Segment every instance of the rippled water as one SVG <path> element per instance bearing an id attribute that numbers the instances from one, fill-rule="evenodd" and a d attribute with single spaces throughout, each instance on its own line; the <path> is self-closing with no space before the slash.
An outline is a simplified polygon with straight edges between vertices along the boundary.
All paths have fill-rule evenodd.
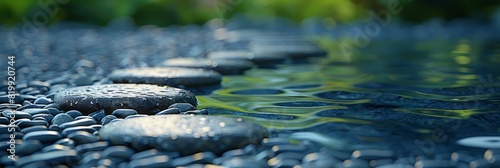
<path id="1" fill-rule="evenodd" d="M 403 42 L 373 42 L 359 53 L 351 56 L 351 62 L 347 61 L 338 47 L 338 43 L 332 40 L 320 40 L 321 44 L 329 51 L 329 57 L 311 58 L 309 63 L 301 64 L 281 65 L 276 69 L 254 69 L 241 76 L 228 76 L 223 79 L 223 87 L 210 95 L 198 97 L 200 104 L 199 108 L 211 108 L 213 114 L 245 116 L 265 126 L 286 132 L 287 130 L 319 132 L 332 138 L 347 137 L 365 142 L 392 142 L 407 138 L 411 144 L 414 138 L 431 136 L 436 133 L 436 129 L 444 130 L 444 135 L 449 135 L 444 141 L 454 141 L 459 138 L 475 135 L 497 135 L 499 131 L 500 121 L 486 121 L 488 117 L 482 115 L 499 114 L 500 78 L 498 68 L 500 61 L 500 44 L 492 42 L 473 42 L 465 40 L 453 41 Z"/>

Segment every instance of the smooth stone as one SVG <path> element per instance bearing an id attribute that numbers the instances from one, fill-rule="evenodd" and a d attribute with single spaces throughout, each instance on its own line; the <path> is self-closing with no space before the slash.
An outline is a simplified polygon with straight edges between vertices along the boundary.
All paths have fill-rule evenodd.
<path id="1" fill-rule="evenodd" d="M 232 118 L 220 116 L 198 116 L 176 115 L 162 115 L 158 116 L 152 116 L 129 119 L 118 122 L 109 123 L 100 130 L 99 134 L 102 139 L 107 140 L 114 144 L 131 144 L 133 148 L 139 151 L 149 148 L 154 148 L 167 151 L 178 151 L 186 155 L 202 151 L 211 151 L 215 153 L 222 153 L 228 150 L 242 148 L 249 144 L 259 144 L 268 134 L 267 129 L 257 124 L 238 118 Z"/>
<path id="2" fill-rule="evenodd" d="M 262 53 L 261 54 L 257 53 L 257 54 L 249 51 L 239 50 L 235 50 L 231 51 L 214 51 L 209 53 L 207 57 L 211 59 L 217 59 L 238 60 L 247 60 L 252 62 L 260 67 L 271 67 L 275 64 L 279 64 L 284 62 L 287 58 L 287 56 L 283 54 L 276 54 L 268 53 L 270 54 Z"/>
<path id="3" fill-rule="evenodd" d="M 79 145 L 74 148 L 79 154 L 83 154 L 87 152 L 98 151 L 103 151 L 107 148 L 109 147 L 109 143 L 106 141 L 100 141 L 98 142 L 90 143 Z"/>
<path id="4" fill-rule="evenodd" d="M 14 136 L 14 139 L 22 139 L 22 138 L 24 135 L 25 134 L 19 131 L 17 129 L 16 132 L 9 132 L 5 134 L 0 134 L 0 141 L 7 141 L 11 139 L 11 135 Z"/>
<path id="5" fill-rule="evenodd" d="M 106 115 L 104 110 L 100 110 L 89 114 L 88 116 L 89 116 L 96 120 L 97 121 L 101 121 L 104 116 Z"/>
<path id="6" fill-rule="evenodd" d="M 150 157 L 134 160 L 130 161 L 127 166 L 127 167 L 132 168 L 157 168 L 172 167 L 171 161 L 172 162 L 171 158 L 166 155 L 157 155 L 155 156 Z"/>
<path id="7" fill-rule="evenodd" d="M 76 120 L 88 119 L 96 121 L 93 117 L 89 116 L 79 116 L 74 119 Z"/>
<path id="8" fill-rule="evenodd" d="M 351 159 L 347 160 L 344 160 L 342 163 L 342 165 L 346 168 L 352 168 L 367 167 L 367 168 L 370 167 L 368 162 L 366 160 L 358 159 Z"/>
<path id="9" fill-rule="evenodd" d="M 50 122 L 51 122 L 54 117 L 53 115 L 49 114 L 37 114 L 32 116 L 35 118 L 40 117 L 41 117 L 45 119 L 45 121 Z"/>
<path id="10" fill-rule="evenodd" d="M 95 130 L 95 131 L 99 131 L 103 126 L 103 125 L 96 124 L 94 125 L 89 126 Z"/>
<path id="11" fill-rule="evenodd" d="M 71 150 L 72 148 L 73 147 L 58 144 L 55 144 L 47 146 L 42 149 L 42 152 L 49 152 L 56 151 Z"/>
<path id="12" fill-rule="evenodd" d="M 42 105 L 28 104 L 29 105 L 24 105 L 21 107 L 16 109 L 16 110 L 21 111 L 28 109 L 43 109 L 44 106 Z"/>
<path id="13" fill-rule="evenodd" d="M 64 139 L 61 139 L 55 142 L 54 144 L 58 144 L 70 147 L 72 148 L 75 147 L 75 143 L 72 139 L 66 138 L 62 138 Z"/>
<path id="14" fill-rule="evenodd" d="M 25 118 L 30 119 L 34 118 L 28 113 L 20 111 L 13 111 L 9 109 L 2 111 L 3 116 L 4 116 L 10 119 L 12 117 L 10 116 L 15 116 L 15 119 L 20 119 Z"/>
<path id="15" fill-rule="evenodd" d="M 76 110 L 70 110 L 65 113 L 67 114 L 73 118 L 75 119 L 80 116 L 84 116 L 83 115 L 80 111 Z"/>
<path id="16" fill-rule="evenodd" d="M 222 156 L 223 157 L 234 157 L 243 156 L 247 154 L 243 149 L 233 149 L 235 150 L 230 150 L 223 153 Z"/>
<path id="17" fill-rule="evenodd" d="M 480 136 L 476 137 L 470 137 L 458 140 L 457 143 L 458 144 L 464 146 L 480 148 L 487 148 L 485 149 L 494 148 L 500 148 L 500 136 Z"/>
<path id="18" fill-rule="evenodd" d="M 60 107 L 59 106 L 58 104 L 50 104 L 46 106 L 43 108 L 49 110 L 49 112 L 50 114 L 55 116 L 56 115 L 62 112 L 58 109 L 56 109 Z"/>
<path id="19" fill-rule="evenodd" d="M 33 116 L 39 114 L 50 114 L 49 110 L 45 109 L 38 109 L 34 108 L 32 109 L 28 109 L 22 110 L 27 113 L 28 113 Z"/>
<path id="20" fill-rule="evenodd" d="M 479 159 L 478 159 L 470 162 L 469 165 L 470 168 L 492 168 L 493 166 L 489 161 L 483 158 Z"/>
<path id="21" fill-rule="evenodd" d="M 149 149 L 151 150 L 146 150 L 141 152 L 135 153 L 130 157 L 130 160 L 136 160 L 150 157 L 155 156 L 162 155 L 166 155 L 170 157 L 171 158 L 178 158 L 180 155 L 180 153 L 176 152 L 167 152 L 159 151 L 156 149 Z"/>
<path id="22" fill-rule="evenodd" d="M 104 116 L 101 120 L 101 124 L 104 125 L 105 125 L 111 122 L 112 120 L 117 119 L 117 117 L 113 115 L 108 115 Z"/>
<path id="23" fill-rule="evenodd" d="M 22 121 L 17 124 L 17 128 L 18 126 L 21 130 L 22 129 L 33 126 L 46 126 L 50 125 L 46 122 L 48 121 L 40 120 L 31 120 L 29 121 Z"/>
<path id="24" fill-rule="evenodd" d="M 116 116 L 118 118 L 126 118 L 127 116 L 139 114 L 138 113 L 136 110 L 132 109 L 117 109 L 112 112 L 112 115 Z"/>
<path id="25" fill-rule="evenodd" d="M 82 159 L 79 161 L 79 165 L 86 165 L 96 166 L 97 162 L 101 159 L 101 154 L 98 152 L 94 152 L 89 154 L 84 155 Z M 88 167 L 90 166 L 86 166 Z"/>
<path id="26" fill-rule="evenodd" d="M 69 115 L 65 113 L 60 113 L 55 116 L 54 117 L 51 122 L 52 124 L 59 125 L 73 121 L 74 121 L 74 118 Z"/>
<path id="27" fill-rule="evenodd" d="M 186 156 L 174 159 L 173 161 L 172 159 L 172 165 L 173 167 L 184 166 L 192 164 L 207 164 L 209 163 L 216 158 L 216 155 L 214 153 L 210 152 L 201 152 L 188 156 Z"/>
<path id="28" fill-rule="evenodd" d="M 47 126 L 39 125 L 37 126 L 32 126 L 27 128 L 21 129 L 21 132 L 26 134 L 30 132 L 39 131 L 44 131 L 48 130 Z"/>
<path id="29" fill-rule="evenodd" d="M 135 154 L 135 151 L 129 148 L 130 147 L 122 146 L 112 146 L 106 149 L 101 153 L 103 157 L 108 157 L 121 158 L 127 160 L 133 155 Z"/>
<path id="30" fill-rule="evenodd" d="M 97 163 L 100 167 L 116 167 L 121 163 L 123 163 L 127 160 L 120 158 L 104 157 L 100 159 Z"/>
<path id="31" fill-rule="evenodd" d="M 140 83 L 160 85 L 174 86 L 202 86 L 220 84 L 222 79 L 222 75 L 217 72 L 209 70 L 201 69 L 165 67 L 163 68 L 138 68 L 117 70 L 113 71 L 109 76 L 112 81 L 116 83 Z"/>
<path id="32" fill-rule="evenodd" d="M 189 103 L 195 106 L 197 102 L 195 95 L 188 91 L 181 89 L 170 87 L 162 87 L 153 85 L 139 84 L 105 84 L 107 85 L 77 87 L 64 90 L 55 95 L 54 102 L 60 104 L 60 108 L 64 110 L 78 109 L 80 111 L 86 114 L 102 109 L 106 110 L 107 115 L 117 109 L 133 109 L 141 113 L 152 114 L 156 111 L 160 111 L 168 108 L 171 104 L 178 103 Z"/>
<path id="33" fill-rule="evenodd" d="M 176 114 L 180 114 L 181 112 L 179 109 L 175 108 L 170 108 L 166 109 L 155 114 L 156 115 L 161 115 Z"/>
<path id="34" fill-rule="evenodd" d="M 28 141 L 24 141 L 18 146 L 16 146 L 16 154 L 21 156 L 25 156 L 30 155 L 40 150 L 45 146 L 39 142 L 41 141 L 35 140 L 26 140 Z"/>
<path id="35" fill-rule="evenodd" d="M 47 121 L 45 118 L 41 117 L 34 117 L 33 120 L 40 120 Z"/>
<path id="36" fill-rule="evenodd" d="M 81 120 L 77 120 L 69 122 L 59 125 L 60 128 L 64 130 L 64 129 L 72 127 L 83 126 L 87 126 L 96 124 L 95 120 L 91 119 L 79 119 Z"/>
<path id="37" fill-rule="evenodd" d="M 50 125 L 48 129 L 48 130 L 60 132 L 61 130 L 59 126 L 57 125 Z"/>
<path id="38" fill-rule="evenodd" d="M 201 109 L 203 110 L 192 110 L 184 112 L 179 113 L 182 115 L 207 115 L 209 114 L 207 110 L 205 109 Z"/>
<path id="39" fill-rule="evenodd" d="M 37 98 L 34 102 L 34 104 L 38 104 L 45 105 L 52 103 L 52 100 L 49 99 L 45 97 L 39 97 L 41 98 Z"/>
<path id="40" fill-rule="evenodd" d="M 34 131 L 36 132 L 31 132 L 24 135 L 22 139 L 25 141 L 30 140 L 38 140 L 42 143 L 47 143 L 54 142 L 62 138 L 61 134 L 55 131 Z"/>
<path id="41" fill-rule="evenodd" d="M 56 151 L 44 153 L 35 154 L 28 156 L 19 158 L 18 163 L 17 161 L 16 166 L 21 167 L 23 167 L 29 164 L 39 162 L 43 162 L 48 164 L 51 165 L 58 163 L 63 164 L 68 164 L 75 163 L 79 158 L 77 152 L 73 150 L 68 150 L 70 151 Z"/>
<path id="42" fill-rule="evenodd" d="M 464 162 L 468 163 L 476 159 L 476 158 L 472 156 L 467 153 L 463 152 L 454 152 L 450 155 L 449 156 L 452 161 L 460 162 Z"/>
<path id="43" fill-rule="evenodd" d="M 195 58 L 194 58 L 174 58 L 166 60 L 163 64 L 164 66 L 171 67 L 195 68 L 211 70 L 218 72 L 223 75 L 234 75 L 243 74 L 247 70 L 251 69 L 254 63 L 244 60 L 240 60 L 218 59 Z"/>
<path id="44" fill-rule="evenodd" d="M 305 155 L 305 153 L 301 153 L 289 152 L 283 152 L 285 153 L 280 153 L 273 158 L 276 159 L 282 159 L 280 160 L 289 159 L 297 160 L 299 161 L 303 159 Z"/>
<path id="45" fill-rule="evenodd" d="M 281 138 L 275 137 L 277 138 L 266 138 L 262 140 L 262 145 L 267 147 L 271 147 L 277 145 L 284 145 L 289 144 L 291 143 L 287 140 L 289 139 Z"/>
<path id="46" fill-rule="evenodd" d="M 146 117 L 149 115 L 141 114 L 137 114 L 135 115 L 131 115 L 126 117 L 125 119 L 139 118 L 142 117 Z"/>
<path id="47" fill-rule="evenodd" d="M 81 144 L 93 143 L 98 141 L 96 137 L 89 133 L 84 131 L 76 131 L 78 132 L 69 133 L 71 134 L 67 135 L 67 138 L 69 138 L 73 140 L 78 144 L 80 145 Z"/>
<path id="48" fill-rule="evenodd" d="M 188 103 L 175 103 L 171 105 L 168 108 L 168 109 L 175 108 L 179 109 L 182 112 L 184 112 L 192 110 L 197 110 L 195 109 L 197 108 L 192 105 Z"/>
<path id="49" fill-rule="evenodd" d="M 80 131 L 86 132 L 90 134 L 91 134 L 96 131 L 95 130 L 93 127 L 89 126 L 75 126 L 77 127 L 73 127 L 65 129 L 60 133 L 64 136 L 68 136 L 70 134 Z"/>

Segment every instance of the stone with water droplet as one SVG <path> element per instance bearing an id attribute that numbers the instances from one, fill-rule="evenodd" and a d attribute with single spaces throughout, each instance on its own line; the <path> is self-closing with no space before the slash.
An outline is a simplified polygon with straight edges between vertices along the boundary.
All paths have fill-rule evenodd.
<path id="1" fill-rule="evenodd" d="M 165 67 L 163 68 L 140 68 L 115 70 L 108 76 L 113 82 L 118 83 L 141 83 L 161 85 L 176 86 L 202 86 L 220 84 L 222 77 L 219 73 L 210 70 L 189 68 L 183 68 Z"/>
<path id="2" fill-rule="evenodd" d="M 247 70 L 251 69 L 253 65 L 251 62 L 244 60 L 240 60 L 218 59 L 214 59 L 194 58 L 175 58 L 166 60 L 163 64 L 166 66 L 171 67 L 199 68 L 216 71 L 224 75 L 232 75 L 243 74 Z"/>
<path id="3" fill-rule="evenodd" d="M 110 123 L 105 126 L 98 132 L 102 139 L 107 140 L 114 144 L 129 145 L 138 151 L 154 148 L 164 151 L 177 151 L 183 154 L 191 154 L 204 151 L 210 151 L 219 154 L 232 149 L 242 148 L 249 144 L 259 144 L 268 134 L 267 129 L 257 124 L 247 121 L 239 121 L 235 118 L 219 116 L 199 116 L 177 115 L 164 115 L 135 118 Z M 224 123 L 222 127 L 220 123 Z"/>
<path id="4" fill-rule="evenodd" d="M 57 93 L 54 98 L 54 102 L 60 104 L 60 108 L 63 110 L 77 110 L 87 115 L 98 110 L 104 109 L 106 114 L 110 114 L 117 109 L 133 109 L 140 113 L 153 114 L 156 112 L 166 109 L 172 104 L 177 103 L 188 103 L 194 106 L 197 106 L 197 100 L 193 93 L 186 90 L 170 87 L 162 87 L 154 85 L 138 84 L 106 84 L 108 85 L 88 86 L 84 86 L 67 89 Z"/>

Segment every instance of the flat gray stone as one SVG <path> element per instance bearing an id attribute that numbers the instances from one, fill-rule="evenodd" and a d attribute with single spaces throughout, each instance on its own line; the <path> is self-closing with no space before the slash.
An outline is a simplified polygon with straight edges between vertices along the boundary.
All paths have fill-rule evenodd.
<path id="1" fill-rule="evenodd" d="M 157 112 L 168 108 L 171 104 L 178 103 L 189 103 L 195 106 L 197 105 L 196 97 L 191 92 L 181 89 L 170 87 L 162 87 L 153 85 L 139 84 L 106 84 L 108 85 L 88 86 L 77 87 L 64 90 L 56 94 L 54 98 L 54 102 L 59 103 L 61 109 L 66 110 L 76 109 L 85 114 L 89 114 L 96 111 L 103 109 L 109 114 L 117 109 L 133 109 L 141 113 L 154 114 L 155 110 Z"/>
<path id="2" fill-rule="evenodd" d="M 113 82 L 118 83 L 137 83 L 161 85 L 174 86 L 202 86 L 218 84 L 221 82 L 222 76 L 217 72 L 209 70 L 202 69 L 186 68 L 164 67 L 165 68 L 140 68 L 128 69 L 116 70 L 111 73 L 109 77 Z"/>
<path id="3" fill-rule="evenodd" d="M 253 65 L 251 62 L 244 60 L 215 59 L 195 58 L 174 58 L 167 60 L 162 64 L 168 67 L 177 67 L 194 68 L 198 68 L 216 71 L 224 75 L 232 75 L 243 74 L 247 70 L 251 69 Z"/>
<path id="4" fill-rule="evenodd" d="M 55 131 L 36 131 L 34 132 L 30 132 L 23 136 L 23 140 L 25 141 L 30 140 L 38 140 L 43 143 L 55 142 L 56 141 L 62 138 L 61 134 Z"/>
<path id="5" fill-rule="evenodd" d="M 241 50 L 225 50 L 221 51 L 214 51 L 209 53 L 207 57 L 211 59 L 215 59 L 236 60 L 245 60 L 253 62 L 255 64 L 260 66 L 268 64 L 277 64 L 285 62 L 286 58 L 288 57 L 284 54 L 264 53 L 257 54 L 249 51 Z"/>
<path id="6" fill-rule="evenodd" d="M 249 144 L 259 144 L 263 138 L 268 137 L 268 132 L 266 128 L 252 122 L 244 121 L 240 118 L 232 118 L 220 116 L 201 116 L 179 115 L 161 115 L 157 116 L 153 116 L 134 118 L 107 124 L 100 130 L 99 134 L 102 139 L 110 141 L 113 144 L 129 144 L 135 149 L 139 151 L 154 148 L 164 151 L 177 151 L 185 155 L 203 151 L 209 151 L 220 154 L 228 150 L 244 147 Z"/>

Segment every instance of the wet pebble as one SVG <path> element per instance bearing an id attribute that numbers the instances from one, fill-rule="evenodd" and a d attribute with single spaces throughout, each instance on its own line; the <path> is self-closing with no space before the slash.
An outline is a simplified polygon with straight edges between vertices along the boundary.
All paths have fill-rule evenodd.
<path id="1" fill-rule="evenodd" d="M 184 112 L 192 110 L 196 110 L 196 108 L 192 105 L 188 103 L 175 103 L 173 104 L 168 107 L 169 109 L 173 108 L 177 108 L 178 109 L 182 112 Z"/>
<path id="2" fill-rule="evenodd" d="M 187 156 L 186 156 L 174 159 L 173 161 L 172 159 L 172 166 L 176 167 L 179 166 L 184 166 L 192 164 L 207 164 L 209 163 L 216 158 L 216 155 L 214 153 L 210 152 L 202 152 Z"/>
<path id="3" fill-rule="evenodd" d="M 8 109 L 9 110 L 5 110 L 2 112 L 3 116 L 4 116 L 10 119 L 12 117 L 10 116 L 15 116 L 16 119 L 20 119 L 25 118 L 30 119 L 34 118 L 28 113 L 20 111 L 15 111 Z"/>
<path id="4" fill-rule="evenodd" d="M 154 156 L 163 155 L 169 156 L 171 158 L 178 158 L 180 155 L 180 153 L 176 152 L 168 152 L 160 151 L 156 149 L 149 149 L 151 150 L 147 150 L 135 153 L 130 157 L 130 160 L 136 160 L 150 157 Z"/>
<path id="5" fill-rule="evenodd" d="M 111 122 L 112 120 L 117 119 L 117 117 L 113 115 L 108 115 L 104 116 L 101 120 L 101 124 L 104 125 L 105 125 Z"/>
<path id="6" fill-rule="evenodd" d="M 64 164 L 71 164 L 76 162 L 79 158 L 76 151 L 72 150 L 68 150 L 70 151 L 56 151 L 44 153 L 34 154 L 32 155 L 19 158 L 19 160 L 16 164 L 16 166 L 21 167 L 23 167 L 29 164 L 41 162 L 42 163 L 46 163 L 47 165 Z"/>
<path id="7" fill-rule="evenodd" d="M 100 130 L 99 134 L 103 139 L 108 140 L 114 144 L 130 144 L 135 149 L 140 151 L 149 148 L 156 148 L 160 150 L 177 151 L 184 154 L 190 154 L 202 151 L 211 151 L 217 153 L 221 153 L 228 150 L 244 147 L 249 144 L 258 144 L 263 138 L 268 136 L 267 130 L 261 126 L 254 123 L 237 118 L 231 118 L 219 116 L 196 116 L 174 115 L 161 115 L 159 116 L 152 116 L 129 119 L 119 122 L 109 123 Z"/>
<path id="8" fill-rule="evenodd" d="M 67 114 L 73 118 L 76 118 L 80 116 L 84 116 L 83 115 L 80 111 L 76 110 L 70 110 L 65 113 Z"/>
<path id="9" fill-rule="evenodd" d="M 97 121 L 101 121 L 104 116 L 106 115 L 104 110 L 100 110 L 89 114 L 88 116 L 92 117 L 93 119 Z"/>
<path id="10" fill-rule="evenodd" d="M 95 132 L 95 129 L 93 127 L 89 126 L 75 126 L 77 127 L 72 127 L 64 129 L 61 133 L 63 136 L 67 136 L 73 133 L 80 131 L 86 132 L 91 134 Z"/>
<path id="11" fill-rule="evenodd" d="M 138 68 L 134 69 L 128 69 L 116 70 L 111 73 L 109 77 L 113 82 L 118 83 L 140 83 L 160 85 L 174 86 L 202 86 L 219 84 L 221 82 L 222 76 L 218 73 L 214 71 L 201 69 L 183 68 Z"/>
<path id="12" fill-rule="evenodd" d="M 54 98 L 54 102 L 60 104 L 60 108 L 64 110 L 71 110 L 76 109 L 86 114 L 88 114 L 103 109 L 104 109 L 107 115 L 118 109 L 134 109 L 140 113 L 153 114 L 161 110 L 167 109 L 171 104 L 178 103 L 189 103 L 194 106 L 197 105 L 197 100 L 194 94 L 186 90 L 170 87 L 162 87 L 153 85 L 139 84 L 105 84 L 107 85 L 89 86 L 84 86 L 67 89 L 57 93 Z"/>
<path id="13" fill-rule="evenodd" d="M 49 114 L 37 114 L 32 116 L 35 118 L 41 117 L 45 119 L 45 121 L 49 122 L 50 123 L 54 117 L 53 115 Z"/>
<path id="14" fill-rule="evenodd" d="M 134 168 L 155 168 L 168 167 L 172 167 L 172 160 L 166 155 L 156 155 L 158 156 L 154 156 L 140 159 L 130 161 L 127 166 L 127 167 Z"/>
<path id="15" fill-rule="evenodd" d="M 83 154 L 87 152 L 96 151 L 102 151 L 109 147 L 109 143 L 106 141 L 100 141 L 98 142 L 90 143 L 79 145 L 74 148 L 79 154 Z"/>
<path id="16" fill-rule="evenodd" d="M 33 126 L 26 128 L 22 129 L 21 132 L 26 134 L 30 132 L 40 131 L 44 131 L 48 130 L 47 126 L 41 125 L 37 125 L 39 126 Z"/>
<path id="17" fill-rule="evenodd" d="M 24 141 L 31 140 L 37 140 L 41 142 L 42 143 L 49 143 L 54 142 L 62 138 L 61 134 L 55 131 L 34 131 L 36 132 L 31 132 L 24 135 L 23 138 Z"/>
<path id="18" fill-rule="evenodd" d="M 266 168 L 267 166 L 267 165 L 261 162 L 255 161 L 251 159 L 245 158 L 236 157 L 224 161 L 221 165 L 224 167 L 229 168 Z"/>
<path id="19" fill-rule="evenodd" d="M 117 109 L 112 112 L 112 115 L 116 116 L 118 118 L 126 118 L 127 116 L 139 114 L 138 113 L 136 110 L 130 109 Z"/>
<path id="20" fill-rule="evenodd" d="M 175 108 L 170 108 L 166 109 L 162 111 L 161 111 L 154 115 L 161 115 L 176 114 L 180 114 L 181 112 L 179 109 Z"/>
<path id="21" fill-rule="evenodd" d="M 71 139 L 76 142 L 76 143 L 80 145 L 81 144 L 93 143 L 98 141 L 96 137 L 89 133 L 84 131 L 77 131 L 72 133 L 71 132 L 68 136 L 67 134 L 67 138 Z"/>
<path id="22" fill-rule="evenodd" d="M 91 119 L 87 119 L 89 118 L 85 119 L 82 119 L 69 122 L 64 123 L 59 126 L 60 128 L 64 130 L 64 129 L 72 127 L 83 126 L 87 126 L 91 125 L 96 124 L 95 120 Z"/>
<path id="23" fill-rule="evenodd" d="M 340 161 L 335 158 L 323 153 L 310 153 L 306 155 L 303 157 L 301 166 L 304 168 L 308 167 L 321 168 L 326 168 L 331 167 L 340 163 Z"/>
<path id="24" fill-rule="evenodd" d="M 53 118 L 51 123 L 57 125 L 61 125 L 65 123 L 67 123 L 75 120 L 74 119 L 74 118 L 69 115 L 65 113 L 60 113 L 58 114 Z"/>
<path id="25" fill-rule="evenodd" d="M 38 104 L 45 105 L 52 103 L 52 100 L 45 97 L 39 97 L 41 98 L 37 98 L 34 102 L 34 104 Z"/>
<path id="26" fill-rule="evenodd" d="M 119 158 L 127 160 L 133 155 L 135 154 L 135 151 L 126 146 L 112 146 L 106 149 L 101 153 L 103 157 L 110 157 Z"/>
<path id="27" fill-rule="evenodd" d="M 22 121 L 17 124 L 17 128 L 18 126 L 21 130 L 22 129 L 33 126 L 48 126 L 48 125 L 47 121 L 43 120 L 24 120 L 26 121 Z"/>
<path id="28" fill-rule="evenodd" d="M 49 110 L 45 109 L 41 109 L 33 108 L 32 109 L 28 109 L 22 110 L 27 113 L 28 113 L 33 116 L 33 115 L 42 114 L 48 114 L 50 113 Z"/>
<path id="29" fill-rule="evenodd" d="M 471 147 L 482 148 L 487 148 L 485 149 L 492 148 L 500 148 L 500 136 L 479 136 L 475 137 L 470 137 L 458 140 L 457 142 L 459 145 Z"/>
<path id="30" fill-rule="evenodd" d="M 75 147 L 75 143 L 72 139 L 66 138 L 62 138 L 64 139 L 61 139 L 55 142 L 54 144 L 58 144 L 70 147 L 72 148 Z"/>
<path id="31" fill-rule="evenodd" d="M 45 147 L 40 151 L 44 152 L 59 151 L 67 150 L 71 150 L 72 148 L 73 147 L 57 144 L 52 144 L 54 145 L 50 145 Z"/>

